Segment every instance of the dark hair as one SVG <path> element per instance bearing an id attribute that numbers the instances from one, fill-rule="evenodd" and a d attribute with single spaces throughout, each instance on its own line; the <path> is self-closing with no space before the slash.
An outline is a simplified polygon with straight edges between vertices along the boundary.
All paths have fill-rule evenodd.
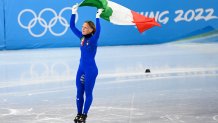
<path id="1" fill-rule="evenodd" d="M 95 24 L 91 21 L 85 21 L 85 23 L 86 23 L 93 29 L 92 33 L 93 35 L 96 31 L 96 27 Z"/>

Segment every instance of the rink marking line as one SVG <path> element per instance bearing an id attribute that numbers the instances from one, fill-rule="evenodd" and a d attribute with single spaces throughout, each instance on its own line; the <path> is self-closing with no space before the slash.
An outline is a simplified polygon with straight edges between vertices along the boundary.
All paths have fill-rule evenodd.
<path id="1" fill-rule="evenodd" d="M 57 79 L 53 77 L 50 77 L 53 79 L 44 80 L 46 79 L 37 79 L 39 80 L 35 79 L 31 79 L 23 81 L 20 80 L 16 82 L 14 81 L 15 82 L 10 81 L 6 82 L 0 82 L 0 89 L 3 88 L 11 87 L 22 86 L 36 85 L 41 84 L 56 83 L 60 83 L 60 82 L 64 83 L 68 81 L 70 81 L 74 82 L 76 80 L 71 78 L 73 78 L 72 76 L 70 77 L 65 77 Z"/>
<path id="2" fill-rule="evenodd" d="M 181 117 L 184 115 L 176 115 L 174 114 L 172 115 L 167 114 L 163 116 L 160 116 L 161 119 L 165 119 L 165 121 L 178 122 L 183 123 L 186 121 L 181 120 Z"/>
<path id="3" fill-rule="evenodd" d="M 33 108 L 25 109 L 18 109 L 6 108 L 2 108 L 3 110 L 7 110 L 8 112 L 9 113 L 0 114 L 0 117 L 2 117 L 14 115 L 22 115 L 30 112 L 34 109 Z"/>
<path id="4" fill-rule="evenodd" d="M 218 121 L 218 115 L 214 115 L 216 116 L 213 116 L 213 120 Z"/>
<path id="5" fill-rule="evenodd" d="M 122 83 L 131 82 L 132 81 L 133 82 L 137 82 L 137 81 L 141 82 L 145 82 L 145 80 L 151 80 L 166 79 L 180 78 L 195 77 L 200 77 L 198 76 L 202 77 L 202 75 L 196 75 L 194 76 L 177 76 L 171 77 L 173 76 L 167 77 L 162 77 L 148 78 L 134 79 L 128 79 L 130 78 L 119 80 L 115 80 L 104 82 L 98 83 L 101 84 L 118 84 Z M 217 76 L 218 76 L 218 74 L 214 75 L 212 75 L 206 77 Z"/>
<path id="6" fill-rule="evenodd" d="M 123 110 L 127 111 L 134 110 L 138 110 L 135 108 L 132 109 L 128 108 L 116 107 L 112 107 L 108 106 L 110 107 L 100 106 L 93 106 L 92 109 L 100 109 L 113 110 Z"/>
<path id="7" fill-rule="evenodd" d="M 13 92 L 0 94 L 0 96 L 9 96 L 7 95 L 13 96 L 17 96 L 15 97 L 20 96 L 30 96 L 43 94 L 54 93 L 63 92 L 67 91 L 62 88 L 60 88 L 57 90 L 54 88 L 50 90 L 42 89 L 44 90 L 40 89 L 42 90 L 36 90 L 33 92 L 29 91 L 19 92 Z M 66 86 L 66 88 L 70 88 L 68 87 Z M 45 90 L 47 91 L 44 91 Z"/>
<path id="8" fill-rule="evenodd" d="M 69 119 L 73 116 L 72 114 L 66 115 L 50 114 L 49 113 L 49 112 L 38 113 L 34 112 L 33 113 L 33 108 L 26 109 L 25 107 L 25 109 L 19 108 L 21 109 L 7 108 L 4 108 L 0 109 L 1 110 L 3 109 L 8 111 L 8 113 L 4 113 L 0 114 L 0 118 L 10 117 L 13 116 L 18 116 L 16 117 L 23 116 L 31 116 L 36 117 L 31 120 L 33 120 L 38 123 L 38 122 L 45 121 L 59 121 L 57 122 L 61 121 L 62 123 L 65 122 L 66 117 L 68 119 Z"/>
<path id="9" fill-rule="evenodd" d="M 129 119 L 129 123 L 132 123 L 132 116 L 134 112 L 134 110 L 132 110 L 134 106 L 135 94 L 134 92 L 132 95 L 131 102 L 130 107 L 131 105 L 130 110 Z"/>

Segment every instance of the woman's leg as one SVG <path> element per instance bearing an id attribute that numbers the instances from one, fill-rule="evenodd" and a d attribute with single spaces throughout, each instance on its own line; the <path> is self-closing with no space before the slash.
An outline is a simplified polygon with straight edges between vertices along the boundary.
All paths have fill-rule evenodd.
<path id="1" fill-rule="evenodd" d="M 83 97 L 85 89 L 84 84 L 82 84 L 81 80 L 80 80 L 82 75 L 84 75 L 84 74 L 81 69 L 80 67 L 77 72 L 76 81 L 77 93 L 77 97 L 76 102 L 77 106 L 78 114 L 82 114 L 83 107 L 84 103 L 84 97 Z"/>
<path id="2" fill-rule="evenodd" d="M 90 107 L 92 103 L 93 99 L 93 89 L 95 84 L 96 78 L 98 74 L 98 70 L 95 66 L 94 68 L 92 68 L 86 71 L 85 76 L 85 81 L 86 79 L 85 84 L 85 92 L 86 98 L 84 108 L 83 114 L 86 114 L 87 116 Z"/>

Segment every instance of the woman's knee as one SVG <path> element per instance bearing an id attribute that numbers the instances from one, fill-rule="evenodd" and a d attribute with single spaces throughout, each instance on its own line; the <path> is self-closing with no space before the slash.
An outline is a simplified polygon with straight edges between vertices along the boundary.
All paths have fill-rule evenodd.
<path id="1" fill-rule="evenodd" d="M 93 96 L 92 91 L 86 91 L 85 96 L 86 94 L 86 98 L 91 98 L 92 100 Z"/>

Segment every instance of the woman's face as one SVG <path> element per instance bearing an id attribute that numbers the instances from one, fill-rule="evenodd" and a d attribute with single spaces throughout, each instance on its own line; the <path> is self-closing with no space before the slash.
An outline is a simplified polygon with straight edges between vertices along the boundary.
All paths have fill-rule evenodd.
<path id="1" fill-rule="evenodd" d="M 84 23 L 82 27 L 82 34 L 84 35 L 91 34 L 93 30 L 87 23 Z"/>

